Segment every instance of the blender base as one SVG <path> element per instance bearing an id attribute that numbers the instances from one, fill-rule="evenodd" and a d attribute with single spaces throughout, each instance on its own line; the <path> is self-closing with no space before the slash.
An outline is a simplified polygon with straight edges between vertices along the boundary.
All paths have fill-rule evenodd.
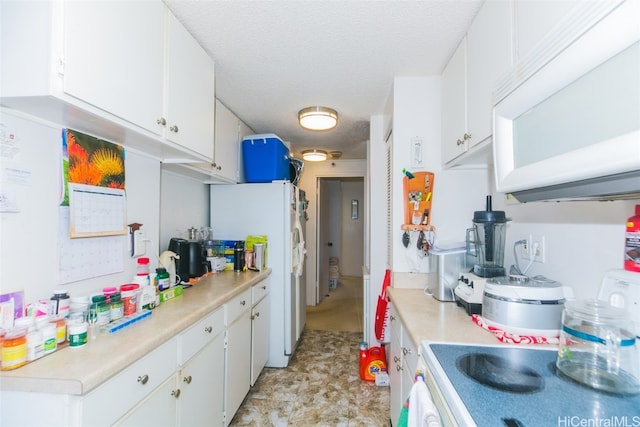
<path id="1" fill-rule="evenodd" d="M 476 275 L 480 277 L 485 278 L 499 277 L 506 276 L 506 269 L 503 267 L 485 267 L 477 265 L 474 265 L 473 272 Z"/>

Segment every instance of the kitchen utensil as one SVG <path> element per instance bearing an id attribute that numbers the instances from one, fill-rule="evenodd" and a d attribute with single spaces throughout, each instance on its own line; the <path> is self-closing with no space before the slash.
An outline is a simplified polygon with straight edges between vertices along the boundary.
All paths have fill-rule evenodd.
<path id="1" fill-rule="evenodd" d="M 212 239 L 211 238 L 212 231 L 211 227 L 204 227 L 204 226 L 199 229 L 200 239 L 200 240 L 204 241 L 208 241 Z"/>
<path id="2" fill-rule="evenodd" d="M 195 240 L 199 237 L 197 236 L 198 230 L 194 227 L 192 227 L 188 229 L 188 239 L 191 240 Z"/>
<path id="3" fill-rule="evenodd" d="M 594 389 L 619 394 L 635 394 L 640 392 L 640 365 L 638 361 L 638 349 L 635 336 L 631 329 L 633 325 L 629 312 L 599 300 L 592 299 L 567 302 L 562 317 L 562 327 L 556 365 L 560 372 L 578 382 Z"/>
<path id="4" fill-rule="evenodd" d="M 475 256 L 477 260 L 473 270 L 475 274 L 481 277 L 492 277 L 505 276 L 506 272 L 503 266 L 507 219 L 504 211 L 492 211 L 492 200 L 490 194 L 486 198 L 486 211 L 474 211 L 473 228 L 467 229 L 467 246 L 469 254 Z"/>
<path id="5" fill-rule="evenodd" d="M 455 301 L 454 289 L 458 282 L 459 274 L 468 271 L 470 266 L 467 260 L 467 255 L 464 243 L 462 243 L 448 248 L 434 247 L 430 252 L 435 260 L 435 273 L 438 277 L 434 280 L 431 280 L 428 289 L 432 297 L 440 301 Z"/>
<path id="6" fill-rule="evenodd" d="M 203 243 L 200 241 L 189 241 L 189 278 L 197 278 L 202 276 L 208 272 L 207 263 L 205 251 Z"/>
<path id="7" fill-rule="evenodd" d="M 511 275 L 507 277 L 496 277 L 487 279 L 484 289 L 482 304 L 482 316 L 486 324 L 517 335 L 527 335 L 547 337 L 557 337 L 560 332 L 562 314 L 565 302 L 569 298 L 573 298 L 572 288 L 564 286 L 560 283 L 541 276 L 532 277 Z"/>

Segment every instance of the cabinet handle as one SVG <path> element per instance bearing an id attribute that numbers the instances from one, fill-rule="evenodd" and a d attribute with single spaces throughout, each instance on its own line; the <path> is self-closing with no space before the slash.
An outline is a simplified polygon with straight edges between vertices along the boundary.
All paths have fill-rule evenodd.
<path id="1" fill-rule="evenodd" d="M 171 395 L 177 399 L 178 398 L 179 398 L 181 392 L 180 389 L 175 389 L 177 390 L 172 390 Z"/>
<path id="2" fill-rule="evenodd" d="M 171 126 L 169 129 L 171 132 L 178 133 L 179 129 L 177 125 L 173 125 L 175 126 Z"/>
<path id="3" fill-rule="evenodd" d="M 401 360 L 400 359 L 398 356 L 394 356 L 394 362 L 397 363 Z"/>
<path id="4" fill-rule="evenodd" d="M 407 348 L 403 347 L 402 349 L 403 355 L 411 354 L 411 350 Z"/>
<path id="5" fill-rule="evenodd" d="M 157 124 L 164 126 L 166 125 L 166 119 L 164 117 L 160 117 L 162 118 L 157 119 Z"/>
<path id="6" fill-rule="evenodd" d="M 471 139 L 471 134 L 469 134 L 465 133 L 463 137 L 463 138 L 465 141 L 469 139 Z"/>
<path id="7" fill-rule="evenodd" d="M 396 365 L 396 369 L 398 372 L 403 370 L 403 367 L 400 365 Z"/>
<path id="8" fill-rule="evenodd" d="M 190 384 L 192 380 L 192 376 L 189 375 L 189 376 L 183 378 L 183 382 L 184 382 L 188 384 Z"/>
<path id="9" fill-rule="evenodd" d="M 209 326 L 205 327 L 204 331 L 208 333 L 211 333 L 213 331 L 213 327 L 212 326 Z"/>
<path id="10" fill-rule="evenodd" d="M 146 374 L 142 375 L 137 378 L 137 381 L 143 385 L 144 385 L 148 382 L 149 378 L 150 377 Z"/>
<path id="11" fill-rule="evenodd" d="M 265 286 L 264 284 L 262 287 L 263 290 L 266 290 L 267 288 L 266 284 Z"/>
<path id="12" fill-rule="evenodd" d="M 222 168 L 221 166 L 217 166 L 216 168 L 219 172 Z"/>
<path id="13" fill-rule="evenodd" d="M 246 301 L 244 300 L 243 299 L 240 303 L 241 306 L 245 306 L 246 305 Z"/>
<path id="14" fill-rule="evenodd" d="M 463 145 L 464 143 L 464 141 L 460 139 L 458 139 L 456 143 L 457 146 Z"/>
<path id="15" fill-rule="evenodd" d="M 390 321 L 395 321 L 396 319 L 396 317 L 392 315 L 390 315 Z"/>
<path id="16" fill-rule="evenodd" d="M 258 312 L 256 312 L 255 315 L 255 317 L 259 317 L 260 313 Z"/>

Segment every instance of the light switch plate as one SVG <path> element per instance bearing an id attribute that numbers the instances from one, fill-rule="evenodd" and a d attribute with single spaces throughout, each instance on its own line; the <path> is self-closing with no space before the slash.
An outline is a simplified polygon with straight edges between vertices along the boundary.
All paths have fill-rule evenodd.
<path id="1" fill-rule="evenodd" d="M 422 138 L 417 136 L 412 138 L 411 139 L 410 147 L 411 151 L 410 155 L 411 161 L 411 168 L 419 168 L 424 166 L 424 142 Z"/>

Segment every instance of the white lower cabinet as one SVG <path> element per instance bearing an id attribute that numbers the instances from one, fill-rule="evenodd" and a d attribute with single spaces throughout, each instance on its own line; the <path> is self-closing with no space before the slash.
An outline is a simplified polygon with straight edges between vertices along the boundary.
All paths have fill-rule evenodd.
<path id="1" fill-rule="evenodd" d="M 178 336 L 178 367 L 177 372 L 149 395 L 149 396 L 116 423 L 121 426 L 188 426 L 205 425 L 209 426 L 222 425 L 223 417 L 224 342 L 224 309 L 220 308 L 203 318 Z"/>
<path id="2" fill-rule="evenodd" d="M 390 348 L 388 356 L 388 370 L 390 378 L 390 416 L 392 424 L 396 425 L 403 405 L 410 393 L 414 380 L 415 373 L 418 366 L 419 355 L 415 345 L 407 333 L 393 305 L 391 305 L 389 315 L 390 326 L 391 335 Z"/>
<path id="3" fill-rule="evenodd" d="M 251 378 L 250 385 L 253 386 L 261 373 L 268 359 L 269 341 L 270 305 L 269 298 L 269 279 L 266 279 L 261 282 L 252 288 L 251 334 Z"/>
<path id="4" fill-rule="evenodd" d="M 226 304 L 227 312 L 226 351 L 226 362 L 224 403 L 225 407 L 224 426 L 228 425 L 244 399 L 250 388 L 251 337 L 251 288 L 235 297 Z"/>

